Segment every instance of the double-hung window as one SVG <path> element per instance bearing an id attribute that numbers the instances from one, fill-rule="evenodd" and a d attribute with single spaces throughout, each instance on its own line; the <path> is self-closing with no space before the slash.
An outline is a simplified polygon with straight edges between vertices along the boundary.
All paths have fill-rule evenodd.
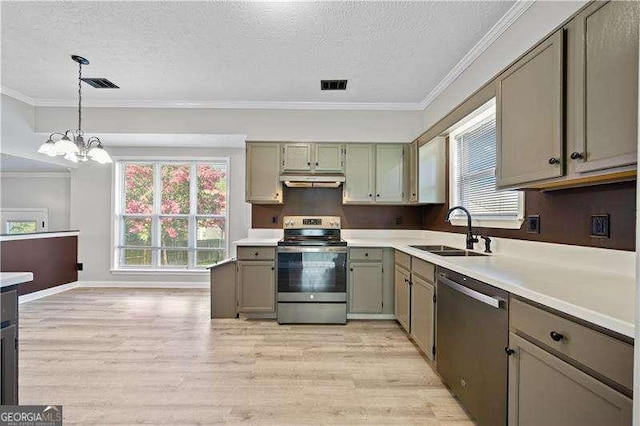
<path id="1" fill-rule="evenodd" d="M 522 193 L 515 191 L 497 191 L 496 186 L 496 111 L 494 99 L 484 105 L 454 126 L 449 133 L 449 142 L 451 158 L 450 184 L 450 194 L 451 206 L 460 205 L 468 209 L 473 217 L 475 225 L 488 227 L 519 228 L 522 222 L 524 211 L 524 201 Z M 457 211 L 451 223 L 458 224 L 466 223 L 466 216 Z"/>
<path id="2" fill-rule="evenodd" d="M 116 226 L 115 269 L 193 269 L 202 268 L 225 258 L 227 253 L 228 239 L 228 159 L 217 159 L 208 161 L 164 161 L 158 162 L 136 161 L 117 161 L 116 166 Z"/>

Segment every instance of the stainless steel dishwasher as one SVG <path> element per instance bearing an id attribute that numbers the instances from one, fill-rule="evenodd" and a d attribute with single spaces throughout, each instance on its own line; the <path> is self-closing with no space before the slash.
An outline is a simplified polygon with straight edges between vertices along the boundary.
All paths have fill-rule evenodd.
<path id="1" fill-rule="evenodd" d="M 442 268 L 437 269 L 437 310 L 436 367 L 439 374 L 469 412 L 480 425 L 507 425 L 507 390 L 508 356 L 505 350 L 508 345 L 508 293 L 502 290 L 452 271 Z"/>

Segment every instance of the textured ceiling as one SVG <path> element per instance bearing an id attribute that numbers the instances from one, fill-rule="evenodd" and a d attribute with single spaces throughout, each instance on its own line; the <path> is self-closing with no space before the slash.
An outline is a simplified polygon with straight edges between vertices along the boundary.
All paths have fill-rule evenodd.
<path id="1" fill-rule="evenodd" d="M 515 3 L 501 1 L 443 2 L 179 2 L 12 2 L 2 1 L 2 86 L 38 100 L 73 100 L 76 96 L 77 66 L 68 56 L 78 53 L 92 61 L 84 70 L 84 76 L 108 78 L 120 86 L 121 90 L 97 90 L 85 85 L 84 94 L 88 100 L 186 101 L 309 102 L 419 103 Z M 319 92 L 320 78 L 350 79 L 347 92 Z"/>

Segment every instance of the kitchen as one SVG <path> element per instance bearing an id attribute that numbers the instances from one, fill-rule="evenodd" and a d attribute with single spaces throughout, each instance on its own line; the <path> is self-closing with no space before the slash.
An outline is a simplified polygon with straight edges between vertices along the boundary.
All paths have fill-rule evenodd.
<path id="1" fill-rule="evenodd" d="M 195 107 L 181 108 L 161 99 L 133 102 L 123 72 L 108 74 L 124 88 L 107 103 L 89 89 L 82 117 L 89 134 L 98 134 L 116 165 L 88 163 L 69 166 L 69 229 L 78 230 L 77 279 L 62 291 L 19 304 L 19 403 L 61 404 L 71 423 L 97 423 L 98 405 L 123 409 L 111 422 L 137 421 L 198 423 L 207 418 L 229 423 L 434 423 L 453 421 L 486 424 L 630 424 L 640 417 L 632 414 L 635 313 L 637 103 L 637 3 L 469 3 L 469 11 L 436 2 L 441 12 L 472 20 L 473 10 L 486 12 L 484 26 L 474 30 L 472 60 L 459 55 L 434 82 L 445 81 L 426 103 L 348 106 L 339 96 L 357 96 L 358 80 L 326 82 L 333 103 L 265 105 L 230 102 L 226 108 L 194 99 Z M 52 90 L 17 99 L 3 87 L 3 155 L 26 156 L 24 144 L 11 143 L 20 132 L 34 145 L 32 156 L 50 133 L 75 120 L 79 110 Z M 407 20 L 411 7 L 417 20 L 432 7 L 423 3 L 350 5 L 334 5 Z M 300 17 L 323 4 L 247 3 L 276 19 L 282 10 Z M 89 18 L 90 10 L 55 4 L 47 12 Z M 177 405 L 163 421 L 151 406 L 159 397 Z M 108 73 L 99 55 L 82 69 L 83 73 Z M 117 395 L 126 372 L 132 376 L 126 399 Z M 45 380 L 42 369 L 58 366 L 65 372 Z M 165 188 L 187 188 L 189 202 Z M 71 341 L 53 333 L 52 326 L 71 333 Z M 2 185 L 27 177 L 3 174 Z M 126 328 L 126 319 L 138 320 L 139 330 Z M 115 319 L 117 326 L 111 338 L 106 326 Z M 95 307 L 92 329 L 85 316 Z M 156 19 L 176 5 L 165 4 Z M 84 396 L 71 389 L 84 383 Z M 86 383 L 72 378 L 83 370 Z M 182 374 L 157 374 L 162 368 Z"/>

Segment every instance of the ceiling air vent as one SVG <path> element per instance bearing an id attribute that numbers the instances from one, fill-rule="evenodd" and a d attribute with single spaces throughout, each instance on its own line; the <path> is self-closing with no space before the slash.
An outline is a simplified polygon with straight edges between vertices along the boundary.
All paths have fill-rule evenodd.
<path id="1" fill-rule="evenodd" d="M 119 87 L 109 80 L 105 78 L 82 78 L 82 82 L 83 81 L 93 87 L 99 89 L 119 89 Z"/>
<path id="2" fill-rule="evenodd" d="M 347 80 L 321 80 L 321 90 L 346 90 L 347 84 Z"/>

